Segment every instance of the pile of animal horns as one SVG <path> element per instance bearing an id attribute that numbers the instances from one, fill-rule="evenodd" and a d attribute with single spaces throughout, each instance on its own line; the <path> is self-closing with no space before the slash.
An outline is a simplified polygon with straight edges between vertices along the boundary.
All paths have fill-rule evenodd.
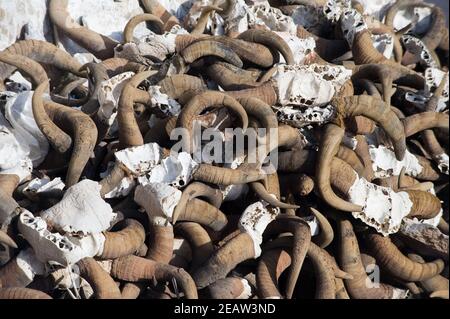
<path id="1" fill-rule="evenodd" d="M 449 34 L 442 8 L 422 1 L 389 1 L 375 13 L 368 1 L 281 0 L 263 1 L 224 0 L 192 1 L 184 16 L 164 6 L 168 1 L 139 0 L 142 13 L 131 18 L 123 30 L 122 41 L 100 34 L 72 17 L 68 0 L 49 0 L 46 16 L 53 28 L 53 42 L 21 38 L 0 52 L 0 299 L 98 298 L 213 299 L 368 299 L 449 298 L 448 261 L 448 139 L 448 70 Z M 228 127 L 243 132 L 261 128 L 277 132 L 264 150 L 272 165 L 263 160 L 249 161 L 250 142 L 241 144 L 243 155 L 226 162 L 196 157 L 195 123 L 221 137 L 223 143 L 238 144 L 225 132 Z M 182 141 L 170 135 L 178 129 L 185 129 Z M 72 52 L 61 44 L 69 42 L 80 51 Z"/>

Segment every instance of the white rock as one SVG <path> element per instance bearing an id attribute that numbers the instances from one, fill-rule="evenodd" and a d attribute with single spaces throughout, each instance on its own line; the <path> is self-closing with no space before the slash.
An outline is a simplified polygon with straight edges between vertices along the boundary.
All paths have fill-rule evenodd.
<path id="1" fill-rule="evenodd" d="M 385 13 L 389 7 L 389 6 L 395 2 L 395 0 L 360 0 L 358 1 L 364 8 L 364 14 L 374 16 L 376 19 L 381 21 Z"/>
<path id="2" fill-rule="evenodd" d="M 152 32 L 145 36 L 139 38 L 136 44 L 138 52 L 142 55 L 147 56 L 155 57 L 162 61 L 166 59 L 166 56 L 175 53 L 176 49 L 175 42 L 177 35 L 188 34 L 186 30 L 176 24 L 170 31 L 160 35 Z"/>
<path id="3" fill-rule="evenodd" d="M 413 22 L 417 15 L 418 19 L 417 22 L 412 31 L 417 34 L 422 34 L 428 30 L 431 24 L 431 8 L 427 8 L 411 7 L 410 8 L 399 10 L 395 17 L 393 21 L 393 26 L 395 30 L 399 30 L 405 27 L 412 22 Z"/>
<path id="4" fill-rule="evenodd" d="M 242 282 L 243 290 L 240 295 L 236 297 L 236 299 L 240 299 L 245 300 L 249 299 L 252 295 L 252 291 L 251 287 L 246 279 L 242 278 L 240 278 L 241 284 Z"/>
<path id="5" fill-rule="evenodd" d="M 441 105 L 444 105 L 440 110 L 438 107 L 437 111 L 441 111 L 446 107 L 445 102 L 449 101 L 449 76 L 448 72 L 444 72 L 437 68 L 427 68 L 425 71 L 425 85 L 424 90 L 426 95 L 431 95 L 445 77 L 446 79 L 446 83 L 440 99 Z"/>
<path id="6" fill-rule="evenodd" d="M 301 128 L 312 124 L 316 124 L 325 123 L 332 119 L 335 114 L 335 110 L 333 106 L 329 105 L 323 107 L 315 106 L 309 107 L 305 109 L 300 109 L 289 106 L 279 107 L 273 106 L 274 110 L 276 110 L 277 117 L 280 122 L 285 123 L 297 128 Z"/>
<path id="7" fill-rule="evenodd" d="M 179 190 L 173 187 L 163 183 L 150 183 L 144 186 L 140 185 L 136 188 L 134 199 L 134 201 L 145 209 L 151 221 L 159 225 L 165 225 L 172 220 L 173 212 L 181 197 L 182 192 Z"/>
<path id="8" fill-rule="evenodd" d="M 373 184 L 362 178 L 357 177 L 355 182 L 349 191 L 349 201 L 363 207 L 362 212 L 353 212 L 352 215 L 361 220 L 368 225 L 374 227 L 377 231 L 385 236 L 394 233 L 398 231 L 402 222 L 403 218 L 409 214 L 413 204 L 406 192 L 394 192 L 390 187 L 384 187 Z"/>
<path id="9" fill-rule="evenodd" d="M 329 0 L 323 8 L 323 12 L 325 16 L 328 20 L 332 22 L 336 22 L 340 19 L 342 14 L 346 11 L 351 10 L 351 1 L 349 0 Z"/>
<path id="10" fill-rule="evenodd" d="M 239 229 L 249 234 L 253 240 L 254 246 L 255 258 L 259 257 L 261 253 L 260 245 L 262 242 L 262 236 L 268 224 L 273 221 L 280 212 L 279 208 L 275 208 L 262 201 L 259 201 L 254 203 L 247 207 L 241 216 L 239 223 Z"/>
<path id="11" fill-rule="evenodd" d="M 292 18 L 289 16 L 283 14 L 280 9 L 270 6 L 269 1 L 263 1 L 263 2 L 253 5 L 248 8 L 248 22 L 249 28 L 255 28 L 255 26 L 265 26 L 269 30 L 281 32 L 285 32 L 292 35 L 296 35 L 297 31 L 297 27 Z"/>
<path id="12" fill-rule="evenodd" d="M 41 213 L 42 218 L 60 232 L 74 234 L 81 234 L 85 235 L 98 233 L 106 230 L 110 227 L 117 215 L 112 210 L 111 206 L 102 199 L 99 192 L 101 188 L 100 183 L 86 179 L 79 182 L 68 189 L 59 203 Z"/>
<path id="13" fill-rule="evenodd" d="M 443 153 L 439 155 L 435 158 L 435 159 L 438 165 L 438 169 L 443 173 L 447 175 L 449 175 L 449 157 L 447 154 Z"/>
<path id="14" fill-rule="evenodd" d="M 178 116 L 181 111 L 181 106 L 176 100 L 169 98 L 167 94 L 160 92 L 161 87 L 156 85 L 157 86 L 150 86 L 148 91 L 151 96 L 151 100 L 152 106 L 158 109 L 166 116 Z"/>
<path id="15" fill-rule="evenodd" d="M 123 164 L 131 173 L 137 176 L 145 175 L 148 172 L 154 167 L 161 161 L 163 155 L 163 151 L 161 147 L 156 143 L 150 143 L 139 146 L 124 149 L 120 151 L 115 152 L 115 156 L 117 160 Z"/>
<path id="16" fill-rule="evenodd" d="M 100 233 L 93 234 L 80 238 L 68 236 L 64 236 L 58 233 L 52 233 L 47 230 L 47 224 L 45 220 L 40 217 L 36 217 L 30 212 L 25 210 L 19 215 L 18 227 L 19 231 L 32 247 L 38 260 L 44 263 L 55 264 L 65 266 L 74 264 L 83 258 L 96 256 L 102 252 L 105 239 L 104 235 Z"/>

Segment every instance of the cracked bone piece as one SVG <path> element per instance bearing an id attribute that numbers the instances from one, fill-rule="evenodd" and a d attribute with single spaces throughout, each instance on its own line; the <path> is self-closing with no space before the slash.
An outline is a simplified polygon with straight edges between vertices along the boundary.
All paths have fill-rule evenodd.
<path id="1" fill-rule="evenodd" d="M 446 77 L 446 83 L 440 99 L 441 110 L 438 107 L 437 111 L 441 111 L 446 107 L 445 102 L 449 101 L 449 76 L 448 72 L 444 72 L 437 68 L 427 68 L 425 71 L 425 86 L 424 88 L 425 94 L 430 95 L 439 85 L 442 80 Z"/>
<path id="2" fill-rule="evenodd" d="M 240 230 L 249 234 L 253 241 L 254 246 L 255 258 L 259 257 L 261 253 L 261 249 L 260 246 L 262 242 L 262 236 L 268 224 L 273 221 L 280 212 L 279 208 L 272 207 L 268 204 L 262 201 L 258 201 L 248 206 L 242 214 L 239 223 L 239 228 Z"/>
<path id="3" fill-rule="evenodd" d="M 71 265 L 86 257 L 92 257 L 102 253 L 105 240 L 105 236 L 101 233 L 92 234 L 81 238 L 69 236 L 64 236 L 58 233 L 51 233 L 47 228 L 47 223 L 43 218 L 35 216 L 29 211 L 23 210 L 19 217 L 18 226 L 19 231 L 32 247 L 38 260 L 44 263 L 55 264 L 65 266 Z"/>
<path id="4" fill-rule="evenodd" d="M 438 169 L 444 174 L 449 175 L 449 157 L 447 154 L 443 153 L 436 157 L 435 156 L 435 160 L 437 163 Z"/>
<path id="5" fill-rule="evenodd" d="M 366 24 L 362 15 L 358 11 L 354 9 L 350 9 L 343 12 L 341 19 L 341 28 L 345 38 L 347 41 L 350 47 L 352 47 L 355 34 L 367 29 L 368 28 Z"/>
<path id="6" fill-rule="evenodd" d="M 378 35 L 372 35 L 372 39 L 373 41 L 374 47 L 388 59 L 392 58 L 394 46 L 394 40 L 391 34 L 380 34 Z"/>
<path id="7" fill-rule="evenodd" d="M 288 106 L 282 107 L 272 107 L 276 110 L 276 114 L 279 121 L 290 125 L 297 128 L 301 128 L 307 126 L 311 124 L 317 124 L 326 123 L 334 117 L 335 113 L 335 109 L 330 105 L 326 105 L 328 106 L 322 107 L 316 106 L 300 109 Z"/>
<path id="8" fill-rule="evenodd" d="M 368 225 L 374 227 L 377 231 L 385 236 L 398 232 L 404 217 L 410 213 L 413 204 L 406 192 L 395 192 L 390 188 L 376 185 L 369 182 L 364 178 L 357 177 L 355 182 L 349 191 L 349 200 L 353 203 L 363 207 L 362 212 L 352 212 L 353 217 L 358 218 Z"/>
<path id="9" fill-rule="evenodd" d="M 401 39 L 406 49 L 406 50 L 419 57 L 419 62 L 423 65 L 427 67 L 437 68 L 438 66 L 437 62 L 434 59 L 432 54 L 421 40 L 413 36 L 409 35 L 402 35 Z"/>
<path id="10" fill-rule="evenodd" d="M 249 12 L 247 16 L 249 28 L 254 28 L 257 26 L 263 26 L 269 30 L 288 33 L 292 35 L 296 35 L 297 31 L 297 27 L 292 18 L 289 16 L 283 14 L 280 9 L 272 7 L 267 1 L 263 1 L 263 2 L 250 6 L 248 10 Z"/>
<path id="11" fill-rule="evenodd" d="M 342 14 L 347 11 L 351 9 L 351 1 L 349 0 L 329 0 L 323 8 L 323 13 L 326 18 L 330 21 L 332 22 L 336 22 L 340 19 Z"/>
<path id="12" fill-rule="evenodd" d="M 161 163 L 152 168 L 148 177 L 142 177 L 138 179 L 141 184 L 145 185 L 148 183 L 165 183 L 177 188 L 186 186 L 189 182 L 193 173 L 196 169 L 198 165 L 187 152 L 178 153 L 172 154 L 168 157 L 162 160 Z"/>
<path id="13" fill-rule="evenodd" d="M 137 176 L 143 175 L 147 173 L 161 161 L 163 154 L 163 149 L 156 143 L 150 143 L 139 146 L 124 149 L 120 151 L 115 152 L 115 156 L 117 160 L 121 163 L 133 174 Z"/>
<path id="14" fill-rule="evenodd" d="M 86 179 L 74 185 L 67 190 L 59 203 L 41 213 L 41 217 L 54 228 L 62 233 L 79 234 L 85 235 L 98 233 L 107 230 L 115 220 L 117 214 L 113 212 L 111 206 L 102 199 L 100 195 L 100 191 L 101 187 L 98 182 L 93 181 Z"/>
<path id="15" fill-rule="evenodd" d="M 157 34 L 152 32 L 149 34 L 138 39 L 136 43 L 136 48 L 141 55 L 146 56 L 153 57 L 157 58 L 162 61 L 165 60 L 167 56 L 176 52 L 175 40 L 178 35 L 187 34 L 189 33 L 184 29 L 178 25 L 175 25 L 170 31 L 166 32 L 162 35 Z"/>
<path id="16" fill-rule="evenodd" d="M 135 190 L 134 201 L 145 209 L 151 221 L 156 225 L 164 226 L 165 225 L 172 220 L 173 212 L 181 197 L 182 192 L 175 188 L 164 183 L 150 183 L 144 186 L 140 185 Z"/>
<path id="17" fill-rule="evenodd" d="M 30 181 L 27 186 L 23 190 L 23 194 L 31 199 L 34 198 L 34 194 L 49 193 L 55 191 L 62 191 L 65 186 L 64 182 L 59 177 L 51 179 L 47 176 L 43 178 L 36 178 Z"/>
<path id="18" fill-rule="evenodd" d="M 101 121 L 107 123 L 111 126 L 115 120 L 117 115 L 117 111 L 119 99 L 122 92 L 123 88 L 128 80 L 134 75 L 134 72 L 124 72 L 102 82 L 100 88 L 98 95 L 99 107 L 97 115 Z"/>
<path id="19" fill-rule="evenodd" d="M 178 116 L 181 111 L 181 106 L 176 100 L 169 98 L 167 94 L 160 92 L 161 86 L 150 86 L 148 90 L 151 96 L 152 107 L 159 109 L 164 116 Z"/>
<path id="20" fill-rule="evenodd" d="M 414 27 L 410 30 L 416 34 L 422 34 L 426 32 L 430 28 L 431 22 L 431 17 L 432 9 L 429 7 L 415 7 L 411 6 L 408 8 L 399 10 L 395 16 L 393 22 L 393 26 L 395 30 L 400 30 L 405 27 L 410 23 L 414 23 Z"/>
<path id="21" fill-rule="evenodd" d="M 405 173 L 410 176 L 415 177 L 419 175 L 422 172 L 423 168 L 420 164 L 416 156 L 408 151 L 406 151 L 404 158 L 401 162 L 397 160 L 393 151 L 383 145 L 376 147 L 373 145 L 369 145 L 369 151 L 372 162 L 372 165 L 376 178 L 380 178 L 387 177 L 394 175 L 399 175 L 403 167 L 405 168 Z"/>
<path id="22" fill-rule="evenodd" d="M 342 66 L 335 66 L 313 64 L 309 65 L 279 65 L 276 72 L 271 79 L 276 83 L 278 98 L 278 103 L 283 106 L 290 105 L 308 106 L 317 105 L 322 105 L 329 102 L 342 86 L 351 76 L 351 71 Z"/>

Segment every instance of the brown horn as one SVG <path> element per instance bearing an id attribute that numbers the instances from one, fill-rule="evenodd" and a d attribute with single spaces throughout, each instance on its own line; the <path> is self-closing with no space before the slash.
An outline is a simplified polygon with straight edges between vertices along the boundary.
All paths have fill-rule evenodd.
<path id="1" fill-rule="evenodd" d="M 151 224 L 149 232 L 149 245 L 147 253 L 146 258 L 162 263 L 168 264 L 172 257 L 173 249 L 174 235 L 173 226 L 169 225 L 163 226 Z"/>
<path id="2" fill-rule="evenodd" d="M 101 88 L 102 82 L 109 79 L 106 68 L 100 63 L 95 63 L 86 63 L 80 70 L 88 72 L 89 76 L 89 98 L 86 104 L 83 105 L 81 109 L 84 112 L 88 114 L 92 114 L 97 111 L 100 106 L 98 100 L 98 94 Z"/>
<path id="3" fill-rule="evenodd" d="M 251 97 L 260 99 L 260 100 L 269 105 L 272 106 L 276 104 L 278 100 L 278 96 L 273 86 L 269 81 L 260 86 L 255 88 L 247 89 L 236 91 L 230 91 L 224 92 L 228 95 L 236 99 L 247 98 Z"/>
<path id="4" fill-rule="evenodd" d="M 13 66 L 18 69 L 21 73 L 25 73 L 25 75 L 29 76 L 34 87 L 35 87 L 44 82 L 48 82 L 48 78 L 44 68 L 38 63 L 28 57 L 16 54 L 10 54 L 6 52 L 0 52 L 0 62 L 2 62 Z"/>
<path id="5" fill-rule="evenodd" d="M 350 221 L 345 220 L 341 220 L 338 222 L 339 226 L 340 244 L 339 263 L 343 270 L 353 276 L 353 279 L 349 280 L 345 280 L 345 285 L 350 296 L 355 299 L 392 299 L 394 295 L 394 287 L 382 283 L 378 286 L 370 287 L 367 284 L 370 280 L 367 275 L 361 259 L 360 251 L 357 239 Z"/>
<path id="6" fill-rule="evenodd" d="M 140 14 L 133 17 L 129 20 L 124 29 L 123 34 L 123 43 L 126 43 L 133 42 L 133 38 L 134 30 L 138 24 L 142 23 L 143 22 L 151 22 L 155 27 L 156 25 L 157 33 L 159 34 L 163 34 L 164 32 L 164 24 L 159 17 L 156 16 L 152 14 L 144 13 L 145 14 Z"/>
<path id="7" fill-rule="evenodd" d="M 420 286 L 424 288 L 427 292 L 432 294 L 432 293 L 440 291 L 448 291 L 449 289 L 449 280 L 441 275 L 437 275 L 435 276 L 430 278 L 422 281 L 420 282 Z M 425 263 L 424 259 L 420 256 L 415 254 L 408 254 L 408 258 L 415 262 L 423 264 Z M 448 300 L 448 295 L 447 298 Z"/>
<path id="8" fill-rule="evenodd" d="M 272 249 L 262 254 L 257 266 L 256 275 L 256 281 L 258 296 L 263 299 L 281 299 L 282 297 L 278 287 L 278 281 L 281 275 L 291 264 L 291 257 L 289 253 L 282 249 Z"/>
<path id="9" fill-rule="evenodd" d="M 44 92 L 48 91 L 49 87 L 49 83 L 47 79 L 47 81 L 41 83 L 35 90 L 33 94 L 32 101 L 32 107 L 34 118 L 38 127 L 44 135 L 48 140 L 51 146 L 58 152 L 62 154 L 69 150 L 72 145 L 72 138 L 61 129 L 51 120 L 46 111 L 44 106 L 44 102 L 42 96 Z"/>
<path id="10" fill-rule="evenodd" d="M 406 257 L 394 244 L 389 237 L 384 237 L 378 234 L 367 234 L 367 244 L 381 268 L 396 277 L 408 281 L 421 281 L 437 275 L 444 269 L 444 262 L 440 259 L 425 264 L 421 264 L 413 261 Z"/>
<path id="11" fill-rule="evenodd" d="M 194 180 L 200 181 L 217 185 L 221 185 L 246 184 L 252 182 L 258 181 L 264 178 L 265 174 L 255 167 L 251 165 L 242 164 L 238 169 L 234 169 L 215 166 L 208 164 L 200 164 L 195 171 L 192 176 Z"/>
<path id="12" fill-rule="evenodd" d="M 274 32 L 266 30 L 254 29 L 250 29 L 241 33 L 237 38 L 243 40 L 250 42 L 260 43 L 269 47 L 275 49 L 281 53 L 285 60 L 287 65 L 291 65 L 295 64 L 294 57 L 292 52 L 290 48 L 283 39 Z"/>
<path id="13" fill-rule="evenodd" d="M 239 299 L 243 297 L 249 297 L 245 294 L 247 293 L 246 288 L 244 284 L 245 279 L 243 279 L 236 277 L 228 277 L 223 279 L 219 280 L 205 288 L 208 298 L 213 299 Z"/>
<path id="14" fill-rule="evenodd" d="M 0 227 L 11 222 L 11 218 L 16 215 L 20 206 L 13 198 L 13 193 L 19 184 L 20 180 L 19 176 L 14 174 L 0 174 Z"/>
<path id="15" fill-rule="evenodd" d="M 112 278 L 97 262 L 97 261 L 90 257 L 86 257 L 77 262 L 77 266 L 79 267 L 80 275 L 83 278 L 90 284 L 94 291 L 94 296 L 98 299 L 121 299 L 121 293 L 117 285 Z"/>
<path id="16" fill-rule="evenodd" d="M 89 116 L 78 110 L 71 108 L 49 101 L 44 101 L 44 106 L 46 111 L 49 116 L 58 126 L 67 128 L 73 136 L 73 149 L 66 178 L 66 186 L 69 187 L 77 183 L 83 171 L 85 166 L 88 161 L 95 146 L 97 138 L 97 129 L 95 124 Z"/>
<path id="17" fill-rule="evenodd" d="M 200 224 L 192 222 L 182 222 L 175 225 L 174 228 L 175 234 L 180 236 L 184 238 L 189 242 L 192 252 L 192 260 L 190 266 L 190 271 L 191 273 L 195 271 L 211 256 L 214 251 L 214 247 L 211 239 L 208 233 Z"/>
<path id="18" fill-rule="evenodd" d="M 194 272 L 192 277 L 199 289 L 203 288 L 217 281 L 217 280 L 225 278 L 229 272 L 237 266 L 241 262 L 255 257 L 254 245 L 253 240 L 249 234 L 245 233 L 241 233 L 234 237 L 213 253 L 211 257 L 196 271 Z"/>
<path id="19" fill-rule="evenodd" d="M 258 43 L 250 42 L 245 41 L 224 36 L 214 36 L 212 37 L 206 37 L 200 38 L 195 41 L 200 41 L 211 40 L 219 42 L 225 45 L 235 52 L 240 58 L 264 68 L 270 67 L 277 62 L 272 52 L 264 45 Z"/>
<path id="20" fill-rule="evenodd" d="M 178 117 L 177 124 L 178 127 L 186 128 L 189 133 L 188 138 L 183 139 L 183 150 L 192 153 L 193 151 L 192 138 L 193 138 L 192 134 L 195 118 L 206 109 L 210 107 L 226 107 L 238 115 L 241 121 L 244 132 L 248 126 L 248 117 L 246 111 L 238 101 L 231 97 L 223 93 L 215 91 L 205 91 L 190 99 L 188 103 L 183 108 Z"/>
<path id="21" fill-rule="evenodd" d="M 259 75 L 260 71 L 248 71 L 234 66 L 234 65 L 224 62 L 217 62 L 207 67 L 207 72 L 208 76 L 221 87 L 225 90 L 237 90 L 257 87 L 261 85 L 262 83 L 256 81 Z"/>
<path id="22" fill-rule="evenodd" d="M 225 45 L 219 42 L 208 40 L 195 42 L 186 47 L 181 53 L 181 55 L 186 63 L 189 64 L 205 56 L 214 56 L 218 57 L 235 66 L 240 68 L 244 67 L 242 61 L 237 54 Z"/>
<path id="23" fill-rule="evenodd" d="M 278 207 L 284 209 L 296 209 L 300 207 L 298 205 L 294 205 L 282 202 L 277 198 L 272 195 L 275 195 L 268 192 L 268 191 L 261 182 L 251 182 L 250 185 L 252 189 L 259 197 L 260 198 L 268 203 L 272 206 L 274 207 Z"/>
<path id="24" fill-rule="evenodd" d="M 8 246 L 12 248 L 17 249 L 18 247 L 14 240 L 5 232 L 1 230 L 0 231 L 0 244 L 2 244 Z"/>
<path id="25" fill-rule="evenodd" d="M 137 89 L 137 86 L 147 78 L 156 73 L 156 71 L 149 70 L 151 71 L 145 71 L 137 74 L 130 79 L 124 87 L 120 97 L 117 118 L 119 129 L 119 140 L 120 148 L 124 148 L 143 145 L 143 138 L 136 120 L 133 106 L 135 102 L 147 104 L 151 104 L 151 97 L 148 92 Z"/>
<path id="26" fill-rule="evenodd" d="M 157 0 L 142 0 L 141 2 L 144 7 L 146 13 L 149 13 L 154 15 L 161 19 L 164 24 L 164 31 L 170 31 L 174 25 L 180 25 L 180 23 L 178 19 L 167 11 Z"/>
<path id="27" fill-rule="evenodd" d="M 208 227 L 215 231 L 220 231 L 226 226 L 228 221 L 226 215 L 222 213 L 219 209 L 205 201 L 198 199 L 194 198 L 186 203 L 185 208 L 181 207 L 180 209 L 176 211 L 176 217 L 174 211 L 174 218 L 178 221 L 188 221 L 195 222 Z"/>
<path id="28" fill-rule="evenodd" d="M 20 288 L 16 287 L 14 288 L 0 288 L 0 299 L 52 299 L 49 295 L 41 291 L 33 289 L 25 288 Z"/>
<path id="29" fill-rule="evenodd" d="M 313 243 L 311 243 L 308 250 L 308 257 L 310 258 L 314 268 L 316 280 L 316 288 L 315 299 L 335 299 L 335 291 L 336 289 L 334 279 L 335 279 L 334 275 L 333 270 L 327 262 L 325 262 L 325 258 L 323 255 L 323 249 Z"/>
<path id="30" fill-rule="evenodd" d="M 137 221 L 133 219 L 125 219 L 123 222 L 122 229 L 118 231 L 114 232 L 104 232 L 105 240 L 104 245 L 102 253 L 97 256 L 101 259 L 113 259 L 135 253 L 141 247 L 144 242 L 145 238 L 145 230 L 143 226 Z"/>
<path id="31" fill-rule="evenodd" d="M 363 115 L 379 123 L 383 129 L 390 138 L 394 146 L 394 151 L 397 159 L 401 161 L 404 157 L 406 149 L 405 133 L 400 121 L 393 111 L 382 101 L 373 97 L 365 95 L 358 96 L 355 96 L 340 98 L 331 103 L 337 108 L 339 114 L 345 118 L 351 116 Z M 338 115 L 338 117 L 338 123 L 340 120 Z"/>
<path id="32" fill-rule="evenodd" d="M 37 40 L 23 40 L 14 43 L 3 51 L 3 53 L 10 54 L 16 54 L 25 56 L 39 63 L 44 64 L 51 65 L 59 69 L 67 71 L 79 76 L 85 77 L 85 74 L 79 70 L 82 65 L 74 58 L 66 52 L 60 49 L 54 45 L 48 42 Z M 16 69 L 14 66 L 0 63 L 0 79 L 4 80 L 12 74 Z"/>
<path id="33" fill-rule="evenodd" d="M 189 274 L 181 268 L 177 268 L 170 265 L 164 264 L 140 257 L 130 255 L 125 257 L 121 257 L 114 260 L 112 264 L 111 275 L 118 279 L 133 282 L 148 281 L 154 279 L 158 281 L 170 281 L 174 278 L 184 293 L 186 299 L 198 299 L 197 289 L 193 280 Z"/>
<path id="34" fill-rule="evenodd" d="M 319 225 L 320 231 L 318 235 L 313 237 L 312 240 L 315 244 L 322 248 L 325 248 L 333 241 L 334 237 L 334 232 L 332 227 L 327 218 L 317 210 L 315 208 L 311 207 L 310 208 L 311 213 L 315 216 L 317 220 Z"/>
<path id="35" fill-rule="evenodd" d="M 160 81 L 157 85 L 161 87 L 160 92 L 167 94 L 170 98 L 174 99 L 178 99 L 184 94 L 188 91 L 201 91 L 206 89 L 205 83 L 201 79 L 197 77 L 184 74 L 178 74 L 167 77 Z"/>
<path id="36" fill-rule="evenodd" d="M 48 11 L 50 19 L 54 25 L 60 29 L 72 40 L 93 54 L 101 60 L 113 57 L 114 53 L 114 47 L 119 44 L 119 43 L 112 39 L 89 29 L 78 24 L 71 18 L 69 13 L 67 12 L 68 0 L 50 0 L 48 7 Z"/>
<path id="37" fill-rule="evenodd" d="M 362 211 L 362 207 L 351 203 L 342 199 L 336 195 L 331 187 L 330 179 L 331 171 L 331 165 L 333 158 L 337 153 L 340 144 L 344 135 L 344 130 L 336 125 L 332 124 L 327 124 L 322 137 L 321 146 L 319 150 L 318 159 L 316 169 L 316 182 L 319 193 L 324 200 L 331 206 L 342 211 L 353 212 L 358 212 Z"/>

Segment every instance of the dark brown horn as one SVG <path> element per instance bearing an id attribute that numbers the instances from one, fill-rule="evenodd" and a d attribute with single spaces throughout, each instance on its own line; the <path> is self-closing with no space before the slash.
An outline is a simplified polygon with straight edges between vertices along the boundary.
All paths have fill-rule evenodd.
<path id="1" fill-rule="evenodd" d="M 45 293 L 38 290 L 26 288 L 20 288 L 14 287 L 16 288 L 0 288 L 0 299 L 52 299 L 50 296 Z"/>

